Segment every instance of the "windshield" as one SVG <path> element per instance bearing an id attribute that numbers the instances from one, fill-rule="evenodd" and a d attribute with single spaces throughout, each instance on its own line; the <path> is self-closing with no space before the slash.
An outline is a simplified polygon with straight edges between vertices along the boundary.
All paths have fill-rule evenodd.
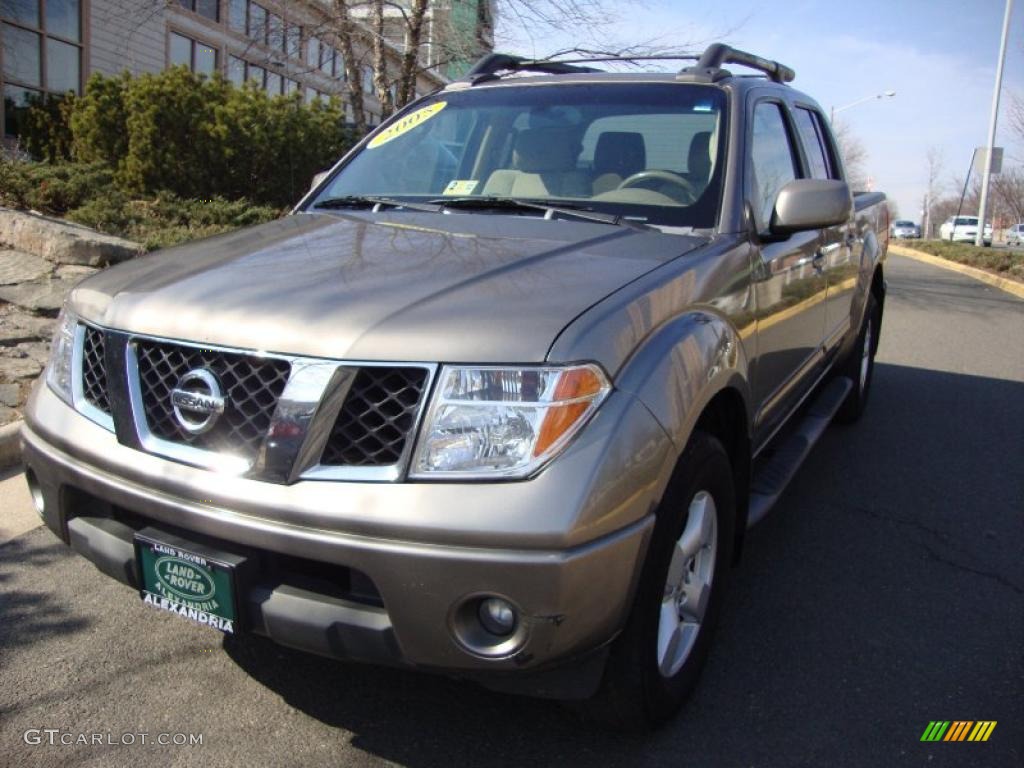
<path id="1" fill-rule="evenodd" d="M 970 225 L 977 225 L 978 221 L 977 217 L 960 217 L 955 220 L 955 226 Z"/>
<path id="2" fill-rule="evenodd" d="M 894 226 L 901 227 L 912 227 L 914 226 L 913 222 L 901 220 L 900 221 L 896 221 Z"/>
<path id="3" fill-rule="evenodd" d="M 651 224 L 710 228 L 715 225 L 719 206 L 723 161 L 724 93 L 716 87 L 687 84 L 547 84 L 483 87 L 437 94 L 377 134 L 363 149 L 340 169 L 313 201 L 314 207 L 331 198 L 374 196 L 421 202 L 443 199 L 452 202 L 480 198 L 525 200 L 608 213 Z"/>

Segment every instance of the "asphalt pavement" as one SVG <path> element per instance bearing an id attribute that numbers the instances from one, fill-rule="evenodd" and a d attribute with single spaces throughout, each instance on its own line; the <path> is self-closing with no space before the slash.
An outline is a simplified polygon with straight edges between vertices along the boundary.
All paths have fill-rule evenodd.
<path id="1" fill-rule="evenodd" d="M 677 720 L 651 736 L 624 736 L 588 722 L 556 703 L 496 694 L 466 683 L 424 674 L 337 663 L 281 648 L 258 638 L 223 639 L 221 635 L 143 606 L 133 592 L 102 575 L 42 528 L 0 544 L 0 765 L 444 765 L 899 766 L 1022 766 L 1024 756 L 1024 302 L 960 275 L 893 256 L 888 263 L 889 293 L 871 404 L 859 426 L 830 428 L 772 514 L 749 534 L 744 558 L 735 570 L 712 657 L 694 696 Z M 931 720 L 997 720 L 986 743 L 920 742 Z M 155 746 L 160 734 L 201 734 L 201 746 Z M 81 735 L 103 743 L 60 745 Z"/>

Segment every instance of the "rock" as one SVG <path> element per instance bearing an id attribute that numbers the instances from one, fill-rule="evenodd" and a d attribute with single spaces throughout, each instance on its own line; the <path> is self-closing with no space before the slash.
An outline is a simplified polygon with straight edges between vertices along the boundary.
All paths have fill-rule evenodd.
<path id="1" fill-rule="evenodd" d="M 5 384 L 0 384 L 0 405 L 6 406 L 12 408 L 18 407 L 21 403 L 20 385 L 16 383 L 7 383 Z"/>
<path id="2" fill-rule="evenodd" d="M 18 419 L 18 412 L 13 409 L 6 406 L 0 405 L 0 425 L 5 425 L 13 422 Z"/>
<path id="3" fill-rule="evenodd" d="M 77 282 L 76 280 L 51 279 L 30 282 L 7 286 L 0 286 L 0 300 L 6 301 L 33 312 L 56 314 L 62 306 L 66 295 Z"/>
<path id="4" fill-rule="evenodd" d="M 17 345 L 16 350 L 23 352 L 26 357 L 38 363 L 42 366 L 45 366 L 49 359 L 50 349 L 50 344 L 42 342 L 30 342 L 28 343 L 22 343 Z"/>
<path id="5" fill-rule="evenodd" d="M 0 285 L 9 285 L 37 280 L 49 276 L 53 265 L 38 256 L 16 250 L 0 249 Z"/>
<path id="6" fill-rule="evenodd" d="M 119 238 L 98 233 L 88 228 L 39 215 L 19 212 L 0 208 L 0 242 L 13 248 L 33 254 L 55 264 L 70 265 L 102 266 L 130 259 L 143 253 L 143 248 L 139 244 Z"/>
<path id="7" fill-rule="evenodd" d="M 34 378 L 40 374 L 43 368 L 41 363 L 26 354 L 24 357 L 8 357 L 0 358 L 0 376 L 7 379 L 17 381 Z"/>
<path id="8" fill-rule="evenodd" d="M 0 314 L 0 346 L 8 346 L 38 340 L 45 340 L 50 338 L 54 331 L 54 322 L 51 318 L 37 317 L 23 312 L 9 311 L 4 314 Z"/>
<path id="9" fill-rule="evenodd" d="M 100 268 L 76 265 L 61 265 L 56 269 L 55 276 L 60 279 L 71 280 L 76 282 L 84 279 L 100 271 Z"/>

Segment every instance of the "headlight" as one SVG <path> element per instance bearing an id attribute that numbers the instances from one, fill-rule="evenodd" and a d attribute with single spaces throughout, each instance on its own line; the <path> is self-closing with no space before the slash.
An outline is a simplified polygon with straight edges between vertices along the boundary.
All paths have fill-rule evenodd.
<path id="1" fill-rule="evenodd" d="M 610 389 L 606 376 L 596 364 L 564 367 L 531 367 L 523 368 L 447 366 L 442 369 L 438 387 L 422 428 L 411 475 L 419 477 L 525 477 L 559 453 L 593 413 Z"/>
<path id="2" fill-rule="evenodd" d="M 52 340 L 51 353 L 46 374 L 46 380 L 53 391 L 69 404 L 73 403 L 72 386 L 72 360 L 78 319 L 65 309 L 58 318 L 57 327 Z"/>

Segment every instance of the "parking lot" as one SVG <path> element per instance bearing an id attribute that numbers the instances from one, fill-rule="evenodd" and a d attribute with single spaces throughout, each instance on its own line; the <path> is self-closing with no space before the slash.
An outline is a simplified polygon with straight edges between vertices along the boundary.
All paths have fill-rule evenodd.
<path id="1" fill-rule="evenodd" d="M 1019 766 L 1024 758 L 1024 476 L 1024 301 L 951 272 L 892 256 L 888 265 L 889 294 L 871 406 L 860 425 L 828 432 L 772 514 L 748 535 L 744 559 L 736 569 L 712 657 L 693 698 L 675 722 L 651 736 L 625 736 L 593 724 L 559 704 L 491 693 L 468 683 L 408 671 L 347 665 L 290 651 L 254 637 L 233 639 L 144 607 L 133 593 L 69 552 L 48 530 L 36 528 L 0 546 L 0 765 L 123 765 L 497 765 L 888 766 L 892 765 Z M 25 731 L 48 728 L 71 734 L 202 734 L 201 746 L 27 744 Z M 998 721 L 987 743 L 920 743 L 921 734 L 932 719 Z"/>

